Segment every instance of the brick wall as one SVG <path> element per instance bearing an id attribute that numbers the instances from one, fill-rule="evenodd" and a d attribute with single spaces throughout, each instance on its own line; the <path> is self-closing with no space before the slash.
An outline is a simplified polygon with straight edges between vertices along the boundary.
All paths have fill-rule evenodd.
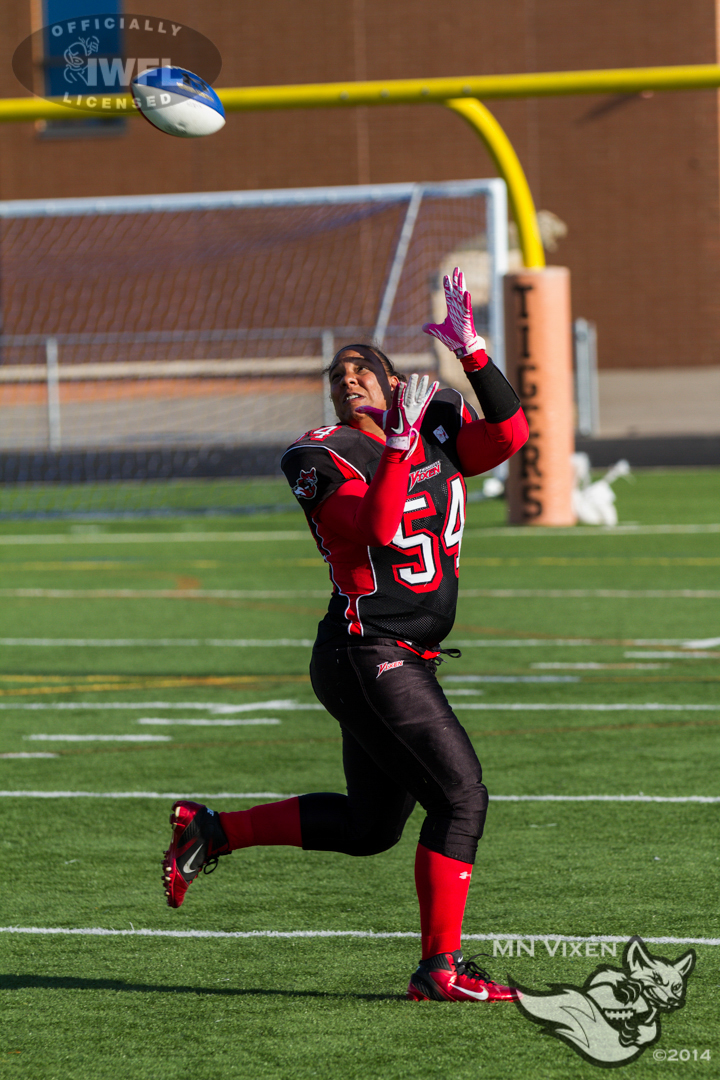
<path id="1" fill-rule="evenodd" d="M 538 208 L 550 209 L 566 222 L 570 231 L 549 260 L 572 268 L 575 313 L 598 322 L 600 365 L 618 368 L 720 364 L 720 229 L 717 92 L 707 91 L 639 97 L 581 97 L 489 103 L 511 138 L 526 169 Z M 718 58 L 715 0 L 508 0 L 477 0 L 460 6 L 434 0 L 220 0 L 201 6 L 185 0 L 146 0 L 146 13 L 189 23 L 213 39 L 223 52 L 224 66 L 217 86 L 316 82 L 360 78 L 389 78 L 713 62 Z M 438 106 L 358 110 L 314 110 L 232 115 L 222 134 L 205 140 L 175 141 L 134 119 L 118 139 L 47 140 L 28 124 L 0 125 L 0 199 L 446 179 L 492 175 L 494 171 L 479 141 L 464 123 Z M 13 48 L 30 30 L 30 0 L 9 6 L 0 29 L 0 96 L 21 95 L 10 65 Z"/>

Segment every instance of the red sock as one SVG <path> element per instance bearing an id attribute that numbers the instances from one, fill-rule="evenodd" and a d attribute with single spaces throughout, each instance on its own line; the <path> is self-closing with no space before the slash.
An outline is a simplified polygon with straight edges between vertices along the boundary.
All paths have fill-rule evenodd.
<path id="1" fill-rule="evenodd" d="M 460 948 L 462 923 L 472 870 L 472 865 L 444 856 L 418 844 L 415 865 L 415 879 L 420 907 L 422 950 L 422 960 L 443 952 L 452 952 Z"/>
<path id="2" fill-rule="evenodd" d="M 284 845 L 302 847 L 299 804 L 298 796 L 278 802 L 260 805 L 244 811 L 219 814 L 221 824 L 226 834 L 231 850 L 235 850 L 252 846 L 263 846 Z"/>

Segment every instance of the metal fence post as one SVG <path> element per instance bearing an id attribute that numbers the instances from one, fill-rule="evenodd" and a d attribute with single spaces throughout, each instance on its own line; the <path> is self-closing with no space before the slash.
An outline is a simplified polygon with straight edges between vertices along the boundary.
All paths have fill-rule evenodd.
<path id="1" fill-rule="evenodd" d="M 423 195 L 423 190 L 422 186 L 416 186 L 412 193 L 405 216 L 380 306 L 373 336 L 378 346 L 383 347 L 389 321 L 400 280 L 411 242 Z"/>
<path id="2" fill-rule="evenodd" d="M 323 425 L 328 426 L 337 423 L 337 419 L 330 396 L 330 387 L 328 373 L 322 373 L 322 413 Z M 333 330 L 325 330 L 321 333 L 323 367 L 328 367 L 333 358 L 335 350 L 335 336 Z"/>
<path id="3" fill-rule="evenodd" d="M 599 429 L 599 397 L 597 367 L 597 337 L 595 324 L 583 318 L 576 318 L 573 324 L 574 365 L 575 371 L 575 397 L 577 413 L 576 431 L 583 436 L 595 436 Z"/>
<path id="4" fill-rule="evenodd" d="M 48 447 L 50 451 L 59 451 L 61 446 L 61 422 L 59 382 L 58 345 L 56 337 L 48 337 L 45 343 L 46 365 L 47 403 L 48 429 Z"/>
<path id="5" fill-rule="evenodd" d="M 504 277 L 508 270 L 507 190 L 504 180 L 497 179 L 489 182 L 488 191 L 486 198 L 486 232 L 491 274 L 488 330 L 494 363 L 504 373 L 506 368 L 505 357 Z"/>

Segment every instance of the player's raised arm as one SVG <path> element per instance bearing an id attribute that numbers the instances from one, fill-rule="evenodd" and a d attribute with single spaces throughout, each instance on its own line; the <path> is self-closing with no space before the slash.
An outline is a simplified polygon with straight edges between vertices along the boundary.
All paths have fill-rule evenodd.
<path id="1" fill-rule="evenodd" d="M 442 324 L 427 323 L 423 327 L 424 332 L 437 338 L 459 358 L 486 418 L 464 425 L 457 437 L 457 448 L 464 475 L 475 475 L 488 471 L 505 461 L 522 447 L 528 438 L 528 426 L 517 395 L 510 384 L 485 352 L 485 340 L 475 332 L 470 292 L 466 290 L 463 273 L 456 266 L 451 278 L 445 275 L 444 285 L 448 314 Z"/>

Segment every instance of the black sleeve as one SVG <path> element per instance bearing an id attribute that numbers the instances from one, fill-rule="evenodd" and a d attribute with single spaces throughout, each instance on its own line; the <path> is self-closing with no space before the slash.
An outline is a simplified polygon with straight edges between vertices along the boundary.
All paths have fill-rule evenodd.
<path id="1" fill-rule="evenodd" d="M 486 420 L 490 423 L 499 423 L 512 417 L 520 407 L 520 400 L 512 387 L 500 370 L 494 364 L 490 358 L 487 363 L 481 370 L 468 372 L 467 376 L 479 402 Z"/>

